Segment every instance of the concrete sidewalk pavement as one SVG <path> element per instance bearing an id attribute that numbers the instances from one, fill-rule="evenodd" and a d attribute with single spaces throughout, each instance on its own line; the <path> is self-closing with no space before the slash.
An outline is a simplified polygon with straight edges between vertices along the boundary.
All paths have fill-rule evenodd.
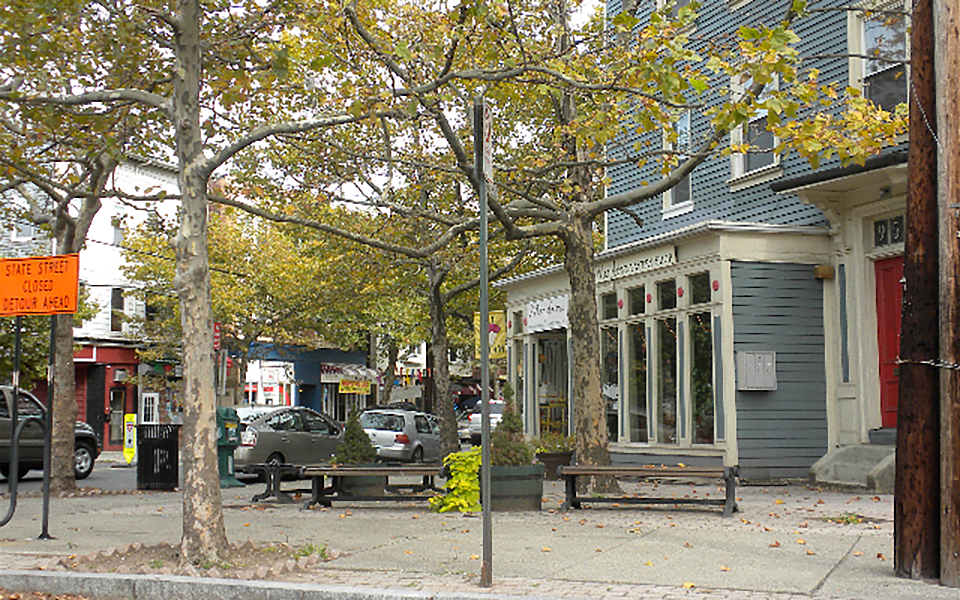
<path id="1" fill-rule="evenodd" d="M 0 530 L 0 587 L 58 592 L 90 589 L 92 597 L 261 598 L 468 598 L 509 597 L 621 599 L 710 598 L 738 600 L 802 598 L 956 600 L 960 592 L 929 583 L 896 578 L 893 573 L 892 497 L 812 489 L 801 485 L 741 487 L 738 492 L 739 513 L 725 520 L 718 509 L 602 505 L 578 511 L 559 512 L 563 485 L 547 481 L 542 512 L 496 513 L 493 518 L 493 588 L 479 588 L 482 520 L 479 515 L 433 514 L 424 503 L 335 504 L 333 508 L 303 511 L 299 505 L 249 501 L 263 484 L 222 490 L 227 537 L 234 543 L 324 545 L 337 557 L 305 571 L 280 576 L 281 581 L 244 581 L 201 578 L 91 574 L 49 571 L 49 566 L 60 556 L 88 554 L 134 542 L 177 544 L 181 533 L 181 495 L 175 492 L 92 496 L 51 500 L 50 532 L 56 540 L 39 541 L 41 498 L 21 498 L 14 520 Z M 716 485 L 660 484 L 656 491 L 669 497 L 723 495 Z"/>

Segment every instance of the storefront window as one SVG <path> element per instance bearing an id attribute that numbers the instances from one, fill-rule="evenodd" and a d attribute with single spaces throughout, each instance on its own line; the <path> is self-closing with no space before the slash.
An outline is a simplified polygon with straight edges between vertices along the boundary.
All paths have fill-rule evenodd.
<path id="1" fill-rule="evenodd" d="M 656 425 L 657 437 L 657 442 L 674 444 L 678 442 L 677 426 L 677 319 L 672 317 L 656 319 L 656 326 L 658 347 L 657 356 L 657 421 Z"/>
<path id="2" fill-rule="evenodd" d="M 676 308 L 677 304 L 676 281 L 671 279 L 666 281 L 658 282 L 657 286 L 658 310 L 664 310 Z"/>
<path id="3" fill-rule="evenodd" d="M 713 368 L 713 349 L 711 319 L 711 312 L 703 312 L 690 315 L 689 322 L 692 355 L 691 378 L 693 401 L 693 443 L 710 444 L 714 442 L 714 423 L 715 405 L 712 374 Z"/>
<path id="4" fill-rule="evenodd" d="M 618 310 L 617 297 L 616 293 L 610 293 L 602 295 L 602 318 L 605 320 L 616 319 L 618 316 Z"/>
<path id="5" fill-rule="evenodd" d="M 709 272 L 705 272 L 689 276 L 690 297 L 690 301 L 692 305 L 708 303 L 712 300 L 711 291 L 710 276 Z"/>
<path id="6" fill-rule="evenodd" d="M 645 289 L 642 285 L 641 287 L 633 288 L 628 290 L 628 296 L 629 314 L 632 315 L 644 314 L 646 302 L 645 299 Z"/>
<path id="7" fill-rule="evenodd" d="M 643 322 L 630 324 L 628 330 L 629 358 L 629 377 L 628 390 L 629 406 L 628 410 L 629 420 L 628 430 L 630 442 L 640 442 L 644 443 L 648 441 L 647 396 L 647 345 L 645 327 Z"/>
<path id="8" fill-rule="evenodd" d="M 617 327 L 606 327 L 601 330 L 601 337 L 602 375 L 601 379 L 602 387 L 602 394 L 605 401 L 609 441 L 614 442 L 618 440 L 619 386 L 619 362 L 618 331 Z"/>

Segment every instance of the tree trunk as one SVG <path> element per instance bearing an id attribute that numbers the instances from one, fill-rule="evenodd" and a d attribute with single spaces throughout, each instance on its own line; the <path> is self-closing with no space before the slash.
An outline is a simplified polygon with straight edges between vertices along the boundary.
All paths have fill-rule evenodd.
<path id="1" fill-rule="evenodd" d="M 446 273 L 440 273 L 432 262 L 429 271 L 429 308 L 431 320 L 431 345 L 434 358 L 433 375 L 436 391 L 436 413 L 440 419 L 440 453 L 443 457 L 460 450 L 456 418 L 452 399 L 449 369 L 449 347 L 443 298 L 440 289 Z"/>
<path id="2" fill-rule="evenodd" d="M 597 466 L 610 464 L 606 418 L 606 408 L 601 389 L 600 346 L 599 322 L 597 308 L 594 266 L 592 218 L 584 218 L 574 214 L 564 226 L 565 266 L 570 282 L 570 295 L 568 309 L 568 318 L 572 343 L 571 357 L 572 387 L 570 394 L 574 408 L 576 457 L 579 464 Z M 592 482 L 594 491 L 602 492 L 616 490 L 618 486 L 613 479 L 598 479 Z"/>
<path id="3" fill-rule="evenodd" d="M 73 491 L 77 489 L 74 472 L 75 422 L 79 413 L 75 395 L 75 376 L 73 350 L 73 315 L 56 315 L 53 320 L 55 329 L 54 338 L 54 387 L 48 392 L 52 395 L 50 402 L 53 412 L 51 447 L 51 463 L 50 486 L 51 492 L 58 493 Z"/>
<path id="4" fill-rule="evenodd" d="M 903 297 L 900 356 L 904 362 L 900 367 L 897 432 L 896 477 L 894 501 L 894 556 L 896 573 L 903 577 L 930 579 L 939 576 L 940 535 L 939 526 L 940 496 L 939 369 L 919 362 L 935 360 L 939 357 L 938 293 L 939 277 L 937 198 L 937 146 L 933 133 L 927 129 L 927 119 L 935 129 L 936 95 L 932 56 L 934 43 L 932 0 L 914 0 L 911 24 L 911 90 L 910 143 L 908 162 L 909 182 L 906 220 L 907 228 L 904 262 L 905 283 Z M 923 107 L 920 115 L 916 106 Z"/>
<path id="5" fill-rule="evenodd" d="M 178 64 L 174 80 L 174 120 L 182 202 L 179 233 L 173 243 L 176 255 L 176 273 L 174 284 L 180 300 L 183 339 L 184 453 L 183 529 L 180 547 L 182 559 L 186 561 L 216 560 L 227 547 L 220 490 L 216 449 L 213 329 L 207 234 L 207 207 L 206 186 L 209 175 L 205 170 L 200 125 L 199 89 L 201 68 L 200 33 L 201 10 L 198 0 L 181 0 L 178 9 L 178 25 L 175 48 Z"/>
<path id="6" fill-rule="evenodd" d="M 387 347 L 387 364 L 382 375 L 384 380 L 383 393 L 383 398 L 381 403 L 386 404 L 391 401 L 392 389 L 394 386 L 396 365 L 398 360 L 399 350 L 396 342 L 393 338 L 388 336 L 386 339 Z"/>

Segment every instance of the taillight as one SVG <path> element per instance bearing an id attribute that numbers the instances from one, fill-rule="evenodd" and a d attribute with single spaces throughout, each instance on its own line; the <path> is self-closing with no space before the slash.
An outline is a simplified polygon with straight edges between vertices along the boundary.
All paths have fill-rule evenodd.
<path id="1" fill-rule="evenodd" d="M 401 444 L 405 445 L 410 443 L 410 440 L 407 434 L 398 434 L 395 438 L 395 443 L 397 444 Z"/>

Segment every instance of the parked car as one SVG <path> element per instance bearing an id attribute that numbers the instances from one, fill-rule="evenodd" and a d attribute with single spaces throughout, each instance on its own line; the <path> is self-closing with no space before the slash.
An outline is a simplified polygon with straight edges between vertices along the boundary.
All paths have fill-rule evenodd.
<path id="1" fill-rule="evenodd" d="M 469 443 L 471 441 L 470 422 L 471 412 L 465 411 L 460 414 L 457 418 L 458 437 L 461 444 Z"/>
<path id="2" fill-rule="evenodd" d="M 89 476 L 101 451 L 101 444 L 92 427 L 82 421 L 77 421 L 75 427 L 74 462 L 74 475 L 77 480 L 82 480 Z M 21 478 L 30 470 L 43 470 L 43 429 L 38 423 L 30 423 L 23 428 L 20 440 L 18 473 Z M 11 443 L 13 432 L 11 414 L 14 389 L 10 386 L 0 386 L 0 462 L 0 475 L 9 479 L 12 468 L 10 463 Z M 45 407 L 30 393 L 19 390 L 18 419 L 29 417 L 45 418 Z"/>
<path id="3" fill-rule="evenodd" d="M 388 461 L 435 462 L 440 461 L 440 431 L 438 418 L 434 415 L 416 411 L 377 408 L 364 411 L 360 416 L 360 423 L 370 438 L 380 459 Z"/>
<path id="4" fill-rule="evenodd" d="M 478 406 L 470 417 L 469 429 L 470 433 L 470 440 L 473 445 L 478 445 L 481 443 L 482 431 L 482 406 Z M 501 422 L 503 411 L 505 407 L 505 402 L 498 400 L 489 400 L 489 412 L 490 428 L 491 432 L 496 429 L 497 425 Z"/>
<path id="5" fill-rule="evenodd" d="M 268 407 L 238 407 L 237 412 L 240 422 L 240 446 L 234 450 L 234 468 L 236 472 L 250 473 L 249 465 L 266 463 L 307 465 L 329 461 L 343 438 L 343 428 L 331 418 L 306 407 L 294 406 Z"/>

